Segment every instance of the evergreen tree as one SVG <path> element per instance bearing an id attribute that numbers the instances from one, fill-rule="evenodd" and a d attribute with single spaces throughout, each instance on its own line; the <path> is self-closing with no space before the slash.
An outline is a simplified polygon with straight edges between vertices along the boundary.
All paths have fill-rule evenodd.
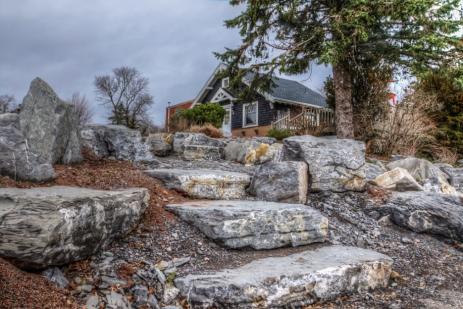
<path id="1" fill-rule="evenodd" d="M 226 21 L 226 25 L 231 28 L 238 28 L 242 37 L 242 45 L 235 49 L 227 49 L 224 53 L 216 54 L 221 60 L 229 65 L 227 74 L 233 77 L 231 85 L 236 85 L 247 72 L 267 74 L 255 74 L 249 89 L 267 89 L 273 86 L 270 77 L 276 70 L 282 73 L 295 74 L 307 73 L 310 69 L 311 63 L 331 64 L 333 68 L 333 80 L 335 92 L 337 133 L 338 137 L 349 138 L 354 137 L 353 112 L 353 74 L 364 63 L 363 59 L 381 59 L 382 63 L 393 65 L 417 72 L 433 66 L 437 66 L 444 60 L 461 56 L 462 44 L 456 34 L 463 24 L 456 12 L 461 6 L 461 0 L 296 0 L 230 0 L 231 5 L 246 5 L 242 13 L 234 19 Z"/>
<path id="2" fill-rule="evenodd" d="M 432 115 L 435 120 L 438 127 L 437 138 L 441 145 L 449 148 L 463 156 L 463 84 L 460 82 L 463 81 L 463 66 L 457 67 L 444 67 L 424 74 L 420 80 L 419 87 L 428 93 L 436 96 L 437 100 L 441 105 L 437 112 L 433 112 Z"/>

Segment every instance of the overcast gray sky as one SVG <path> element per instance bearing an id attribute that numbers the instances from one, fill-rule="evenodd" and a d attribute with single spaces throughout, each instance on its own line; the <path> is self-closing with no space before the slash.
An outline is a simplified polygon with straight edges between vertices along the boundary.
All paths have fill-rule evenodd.
<path id="1" fill-rule="evenodd" d="M 78 0 L 0 0 L 0 94 L 13 94 L 20 103 L 26 93 L 31 80 L 37 75 L 47 81 L 63 99 L 70 98 L 73 92 L 85 94 L 91 103 L 94 111 L 94 122 L 106 122 L 105 110 L 95 102 L 93 80 L 95 75 L 110 73 L 113 68 L 125 65 L 135 67 L 150 80 L 150 90 L 156 102 L 150 112 L 156 124 L 163 124 L 165 107 L 168 101 L 175 103 L 194 98 L 218 63 L 212 52 L 238 46 L 240 39 L 236 31 L 224 28 L 224 20 L 239 14 L 239 8 L 230 7 L 227 0 Z M 315 67 L 309 76 L 292 77 L 318 91 L 330 70 L 324 67 Z"/>

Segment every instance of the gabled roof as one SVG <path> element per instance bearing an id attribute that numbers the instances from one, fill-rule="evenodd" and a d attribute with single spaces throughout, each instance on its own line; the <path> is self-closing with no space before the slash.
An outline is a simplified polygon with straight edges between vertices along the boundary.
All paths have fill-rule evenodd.
<path id="1" fill-rule="evenodd" d="M 319 93 L 296 81 L 273 76 L 274 87 L 264 93 L 265 92 L 259 93 L 272 102 L 278 102 L 290 104 L 304 105 L 309 106 L 327 108 L 326 99 Z M 216 80 L 216 76 L 221 70 L 225 68 L 225 64 L 220 64 L 215 70 L 194 101 L 195 105 L 202 98 L 204 94 Z M 252 74 L 248 74 L 243 80 L 243 82 L 248 84 L 252 78 Z"/>

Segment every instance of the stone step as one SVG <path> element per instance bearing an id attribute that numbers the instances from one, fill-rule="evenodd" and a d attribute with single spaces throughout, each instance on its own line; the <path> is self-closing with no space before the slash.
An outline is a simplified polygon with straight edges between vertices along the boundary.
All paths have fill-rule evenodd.
<path id="1" fill-rule="evenodd" d="M 317 210 L 305 205 L 255 201 L 190 201 L 180 204 L 169 205 L 165 207 L 176 214 L 183 220 L 190 223 L 198 228 L 208 237 L 229 248 L 235 248 L 250 247 L 256 249 L 271 249 L 286 246 L 298 246 L 325 241 L 328 233 L 328 219 Z"/>
<path id="2" fill-rule="evenodd" d="M 230 269 L 204 274 L 192 274 L 175 280 L 175 284 L 190 303 L 193 308 L 297 308 L 317 302 L 331 300 L 341 295 L 364 291 L 387 286 L 392 268 L 392 259 L 385 255 L 369 250 L 352 247 L 336 246 L 330 246 L 311 251 L 307 251 L 283 257 L 273 257 L 257 260 L 236 269 Z"/>
<path id="3" fill-rule="evenodd" d="M 184 193 L 190 197 L 202 199 L 212 199 L 221 200 L 240 199 L 246 196 L 246 188 L 250 183 L 251 177 L 247 174 L 243 173 L 229 172 L 215 170 L 199 169 L 191 170 L 169 169 L 156 169 L 144 171 L 147 175 L 162 180 L 168 189 L 174 189 Z"/>
<path id="4" fill-rule="evenodd" d="M 223 148 L 213 146 L 203 145 L 185 145 L 183 151 L 183 158 L 188 161 L 203 160 L 218 161 L 223 159 Z"/>
<path id="5" fill-rule="evenodd" d="M 28 268 L 43 268 L 53 265 L 61 265 L 80 260 L 92 255 L 108 245 L 115 239 L 124 236 L 136 226 L 148 204 L 149 196 L 147 189 L 136 188 L 114 191 L 106 191 L 62 186 L 28 189 L 4 188 L 0 189 L 0 256 L 12 259 Z"/>

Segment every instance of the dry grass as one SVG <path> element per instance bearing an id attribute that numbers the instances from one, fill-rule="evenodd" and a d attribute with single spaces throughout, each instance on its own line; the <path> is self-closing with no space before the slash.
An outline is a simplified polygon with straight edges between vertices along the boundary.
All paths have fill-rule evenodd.
<path id="1" fill-rule="evenodd" d="M 190 127 L 187 131 L 189 132 L 198 133 L 202 133 L 210 137 L 215 138 L 221 138 L 223 137 L 223 133 L 222 131 L 211 124 L 206 124 L 202 125 L 195 125 Z"/>
<path id="2" fill-rule="evenodd" d="M 403 101 L 391 108 L 389 112 L 383 120 L 376 125 L 377 137 L 368 143 L 370 153 L 389 155 L 394 154 L 410 155 L 413 156 L 422 148 L 433 142 L 436 125 L 429 115 L 429 112 L 438 108 L 437 102 L 435 98 L 426 94 L 419 90 L 409 90 Z"/>

